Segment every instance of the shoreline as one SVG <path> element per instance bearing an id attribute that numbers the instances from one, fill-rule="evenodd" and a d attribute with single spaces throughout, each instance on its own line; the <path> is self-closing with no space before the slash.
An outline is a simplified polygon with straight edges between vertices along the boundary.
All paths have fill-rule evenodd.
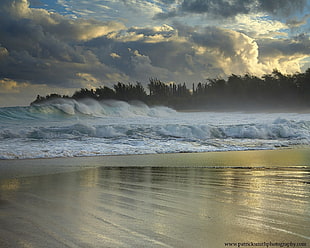
<path id="1" fill-rule="evenodd" d="M 0 207 L 2 211 L 0 215 L 0 247 L 7 247 L 114 247 L 192 247 L 225 247 L 226 242 L 258 242 L 262 240 L 309 244 L 310 238 L 308 230 L 309 222 L 309 189 L 310 149 L 297 149 L 289 149 L 219 152 L 107 156 L 5 161 L 0 161 Z"/>
<path id="2" fill-rule="evenodd" d="M 237 152 L 242 152 L 261 151 L 265 151 L 284 150 L 305 149 L 310 149 L 310 145 L 298 145 L 294 146 L 287 146 L 275 147 L 274 149 L 270 148 L 254 149 L 248 148 L 250 149 L 240 150 L 223 150 L 196 152 L 174 152 L 160 153 L 128 154 L 118 154 L 96 155 L 92 155 L 86 156 L 88 155 L 79 156 L 61 157 L 63 156 L 55 157 L 44 157 L 24 158 L 2 159 L 0 159 L 0 166 L 5 161 L 14 161 L 43 160 L 64 159 L 85 158 L 109 157 L 117 157 L 122 156 L 120 157 L 135 156 L 141 156 L 156 155 L 177 154 L 190 154 L 211 153 L 216 153 Z"/>
<path id="3" fill-rule="evenodd" d="M 226 168 L 229 163 L 231 168 L 235 167 L 254 168 L 301 167 L 310 166 L 310 147 L 294 147 L 264 150 L 228 151 L 203 152 L 193 153 L 174 153 L 152 154 L 116 155 L 104 155 L 97 156 L 45 158 L 25 159 L 0 160 L 0 180 L 5 179 L 27 177 L 54 174 L 78 171 L 103 167 L 188 167 L 211 168 Z"/>

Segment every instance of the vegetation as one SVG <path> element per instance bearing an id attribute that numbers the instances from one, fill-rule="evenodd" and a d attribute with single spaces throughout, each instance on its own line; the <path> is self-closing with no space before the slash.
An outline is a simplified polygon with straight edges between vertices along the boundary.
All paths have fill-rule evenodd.
<path id="1" fill-rule="evenodd" d="M 141 83 L 132 84 L 130 83 L 126 84 L 119 82 L 113 86 L 113 89 L 105 86 L 94 89 L 89 89 L 83 88 L 75 92 L 71 97 L 55 94 L 51 94 L 44 97 L 38 95 L 36 100 L 30 104 L 40 104 L 52 99 L 64 98 L 69 99 L 77 99 L 90 98 L 98 100 L 114 99 L 123 101 L 140 100 L 150 105 L 154 105 L 158 104 L 173 107 L 177 109 L 242 109 L 265 108 L 287 108 L 310 107 L 310 68 L 303 73 L 296 73 L 292 75 L 285 75 L 277 70 L 263 76 L 261 78 L 248 74 L 242 76 L 233 74 L 226 79 L 219 78 L 213 79 L 207 79 L 205 83 L 193 84 L 191 89 L 187 88 L 186 84 L 165 83 L 155 78 L 150 78 L 148 86 L 149 94 L 147 94 Z"/>

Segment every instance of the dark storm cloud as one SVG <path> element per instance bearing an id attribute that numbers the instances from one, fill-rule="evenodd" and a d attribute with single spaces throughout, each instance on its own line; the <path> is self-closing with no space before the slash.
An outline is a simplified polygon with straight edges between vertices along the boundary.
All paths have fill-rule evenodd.
<path id="1" fill-rule="evenodd" d="M 178 7 L 170 11 L 157 14 L 154 19 L 162 19 L 169 18 L 177 16 L 181 16 L 185 14 L 206 14 L 214 18 L 229 18 L 234 17 L 239 14 L 246 14 L 253 13 L 261 11 L 266 12 L 275 16 L 287 17 L 297 12 L 303 11 L 307 6 L 307 0 L 259 0 L 255 1 L 249 0 L 184 0 Z"/>
<path id="2" fill-rule="evenodd" d="M 261 74 L 280 66 L 287 70 L 286 61 L 283 57 L 287 55 L 291 57 L 302 54 L 309 54 L 309 37 L 299 37 L 292 40 L 260 40 L 259 43 L 241 32 L 215 27 L 193 27 L 178 23 L 171 26 L 167 25 L 127 28 L 119 23 L 80 19 L 73 20 L 60 15 L 41 9 L 30 9 L 27 0 L 0 0 L 0 77 L 5 83 L 25 80 L 30 83 L 61 87 L 85 87 L 113 84 L 118 81 L 137 81 L 147 82 L 150 77 L 160 77 L 160 80 L 182 82 L 195 82 L 203 80 L 208 77 L 224 76 L 232 73 L 241 74 L 246 72 Z M 230 4 L 223 0 L 219 1 L 189 1 L 186 6 L 184 0 L 183 7 L 188 12 L 197 11 L 199 4 L 203 5 L 200 11 L 208 11 L 211 7 L 221 12 L 219 3 L 227 4 L 222 13 L 231 10 L 230 14 L 238 12 L 235 8 L 230 8 Z M 275 64 L 271 63 L 265 67 L 260 63 L 265 58 L 270 58 L 268 52 L 278 59 L 277 54 L 281 53 L 282 58 Z M 240 11 L 247 12 L 250 7 L 250 1 L 234 1 L 243 4 Z"/>
<path id="3" fill-rule="evenodd" d="M 261 56 L 266 57 L 281 56 L 285 56 L 287 57 L 297 55 L 310 55 L 310 40 L 309 35 L 303 34 L 300 35 L 295 37 L 291 39 L 279 39 L 277 40 L 273 39 L 269 39 L 259 40 L 258 43 L 260 48 L 260 52 Z"/>
<path id="4" fill-rule="evenodd" d="M 227 31 L 227 30 L 216 28 L 218 27 L 208 27 L 203 30 L 203 31 L 199 33 L 197 32 L 193 33 L 191 37 L 195 44 L 198 44 L 205 47 L 212 48 L 218 48 L 227 56 L 234 56 L 235 52 L 233 45 L 235 41 L 235 37 L 230 35 L 232 34 L 228 32 Z"/>
<path id="5" fill-rule="evenodd" d="M 242 73 L 255 70 L 257 63 L 258 50 L 255 42 L 247 36 L 235 31 L 231 31 L 214 27 L 209 27 L 199 31 L 188 27 L 179 25 L 180 30 L 172 30 L 166 27 L 149 29 L 140 28 L 133 28 L 128 30 L 131 36 L 138 39 L 131 40 L 126 33 L 114 40 L 109 40 L 103 37 L 91 41 L 86 44 L 97 55 L 101 61 L 107 61 L 109 53 L 116 53 L 119 57 L 113 56 L 113 66 L 124 72 L 132 78 L 139 80 L 146 80 L 150 77 L 159 77 L 163 80 L 174 80 L 178 82 L 182 81 L 193 82 L 202 80 L 208 77 L 224 76 L 227 74 L 234 72 Z M 152 42 L 151 36 L 155 38 L 156 42 Z"/>
<path id="6" fill-rule="evenodd" d="M 212 13 L 212 15 L 220 17 L 230 17 L 234 16 L 238 14 L 246 14 L 250 12 L 251 8 L 251 3 L 254 1 L 248 0 L 237 1 L 217 0 L 203 0 L 205 1 L 197 0 L 193 0 L 189 1 L 183 1 L 182 6 L 181 4 L 181 9 L 183 12 L 198 13 Z"/>
<path id="7" fill-rule="evenodd" d="M 307 6 L 307 0 L 259 0 L 259 10 L 265 11 L 271 14 L 286 17 L 291 15 L 297 12 L 302 12 Z"/>
<path id="8" fill-rule="evenodd" d="M 116 30 L 123 28 L 123 25 L 113 22 L 100 22 L 92 20 L 73 20 L 67 19 L 59 14 L 51 13 L 41 9 L 33 9 L 29 8 L 29 3 L 25 0 L 1 0 L 0 7 L 0 47 L 2 52 L 0 55 L 0 78 L 9 78 L 13 80 L 26 80 L 30 82 L 70 87 L 78 87 L 82 85 L 85 80 L 80 75 L 94 74 L 103 77 L 108 74 L 118 73 L 103 63 L 99 62 L 95 54 L 83 47 L 83 42 L 92 38 L 108 34 Z"/>
<path id="9" fill-rule="evenodd" d="M 192 44 L 186 41 L 180 42 L 175 30 L 164 27 L 152 28 L 130 28 L 125 32 L 120 34 L 112 39 L 105 37 L 101 37 L 85 43 L 86 46 L 93 51 L 93 53 L 97 54 L 100 61 L 105 62 L 109 61 L 109 64 L 123 72 L 134 80 L 146 82 L 151 77 L 159 77 L 163 80 L 175 80 L 180 79 L 174 73 L 180 74 L 180 78 L 186 75 L 181 76 L 182 72 L 186 66 L 185 55 L 192 52 Z M 118 54 L 119 58 L 111 57 L 112 53 Z"/>

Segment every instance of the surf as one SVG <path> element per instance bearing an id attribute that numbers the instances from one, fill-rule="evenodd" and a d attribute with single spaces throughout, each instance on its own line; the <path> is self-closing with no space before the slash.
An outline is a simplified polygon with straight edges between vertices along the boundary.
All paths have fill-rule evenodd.
<path id="1" fill-rule="evenodd" d="M 119 116 L 123 117 L 142 116 L 164 116 L 175 112 L 176 111 L 168 107 L 160 106 L 155 106 L 151 107 L 139 101 L 133 101 L 128 103 L 123 101 L 110 100 L 98 101 L 91 99 L 85 99 L 77 101 L 72 99 L 57 99 L 49 101 L 42 104 L 36 104 L 25 107 L 12 107 L 0 108 L 0 120 L 44 119 L 49 118 L 58 118 L 79 116 L 90 117 L 98 117 Z"/>
<path id="2" fill-rule="evenodd" d="M 178 112 L 168 107 L 154 106 L 148 106 L 140 102 L 104 101 L 96 101 L 92 99 L 86 99 L 79 101 L 68 99 L 60 99 L 27 107 L 0 108 L 0 159 L 44 158 L 113 155 L 197 152 L 275 149 L 283 147 L 306 146 L 310 145 L 310 114 L 286 113 L 202 112 Z"/>

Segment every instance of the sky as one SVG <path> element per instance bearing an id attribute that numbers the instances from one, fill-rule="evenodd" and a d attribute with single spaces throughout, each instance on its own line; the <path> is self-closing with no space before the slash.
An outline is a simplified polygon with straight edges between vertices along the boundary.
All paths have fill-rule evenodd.
<path id="1" fill-rule="evenodd" d="M 53 93 L 72 95 L 75 90 L 82 88 L 111 87 L 118 82 L 141 82 L 146 88 L 149 78 L 157 78 L 165 82 L 192 83 L 205 82 L 207 78 L 227 77 L 232 74 L 242 75 L 248 73 L 258 76 L 271 73 L 275 68 L 285 74 L 303 72 L 310 67 L 310 0 L 95 0 L 0 0 L 0 107 L 9 106 L 27 106 L 39 94 L 44 96 Z"/>

